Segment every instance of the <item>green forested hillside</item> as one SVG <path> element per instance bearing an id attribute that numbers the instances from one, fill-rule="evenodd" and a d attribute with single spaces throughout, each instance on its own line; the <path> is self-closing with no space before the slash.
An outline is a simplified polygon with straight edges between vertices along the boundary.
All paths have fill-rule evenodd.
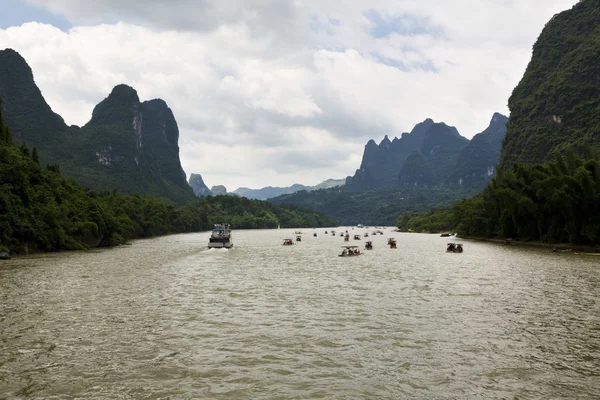
<path id="1" fill-rule="evenodd" d="M 514 162 L 524 162 L 535 163 L 551 158 L 555 149 L 561 149 L 573 146 L 579 150 L 584 142 L 600 147 L 600 63 L 598 59 L 600 52 L 600 3 L 596 0 L 582 0 L 571 9 L 556 15 L 546 25 L 534 46 L 532 58 L 521 81 L 514 90 L 508 104 L 511 112 L 500 162 L 500 168 L 509 168 Z"/>
<path id="2" fill-rule="evenodd" d="M 24 144 L 19 147 L 12 143 L 12 134 L 4 122 L 0 108 L 0 251 L 9 251 L 13 253 L 66 250 L 120 244 L 132 239 L 173 233 L 199 231 L 210 229 L 213 223 L 229 222 L 233 228 L 275 228 L 279 223 L 283 227 L 313 227 L 337 225 L 337 220 L 312 211 L 303 210 L 293 206 L 278 206 L 262 201 L 255 201 L 229 196 L 212 197 L 177 207 L 163 200 L 137 194 L 121 195 L 114 192 L 100 192 L 84 188 L 72 180 L 62 177 L 58 166 L 50 165 L 43 167 L 40 163 L 37 148 L 30 149 Z"/>
<path id="3" fill-rule="evenodd" d="M 140 102 L 136 90 L 126 85 L 117 85 L 109 95 L 94 108 L 91 120 L 83 127 L 67 126 L 61 117 L 51 110 L 34 81 L 33 72 L 24 59 L 13 49 L 0 50 L 0 96 L 4 99 L 3 110 L 5 119 L 13 131 L 13 137 L 17 143 L 25 142 L 30 148 L 37 147 L 42 165 L 58 164 L 66 177 L 72 178 L 82 185 L 100 191 L 110 191 L 114 189 L 124 194 L 137 192 L 162 198 L 178 204 L 183 204 L 194 199 L 193 191 L 186 182 L 185 174 L 180 164 L 178 143 L 179 131 L 173 114 L 165 102 L 159 99 Z"/>

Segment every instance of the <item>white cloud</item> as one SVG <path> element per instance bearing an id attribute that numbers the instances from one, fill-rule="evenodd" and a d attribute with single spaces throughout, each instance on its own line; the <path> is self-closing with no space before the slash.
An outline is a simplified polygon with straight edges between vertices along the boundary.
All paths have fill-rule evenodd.
<path id="1" fill-rule="evenodd" d="M 534 41 L 553 14 L 572 6 L 577 0 L 537 0 L 473 1 L 405 0 L 318 0 L 145 1 L 143 6 L 131 0 L 28 0 L 68 19 L 76 26 L 66 33 L 48 25 L 32 23 L 0 31 L 0 47 L 12 47 L 26 58 L 47 101 L 68 123 L 85 124 L 93 108 L 116 84 L 125 83 L 136 88 L 142 100 L 162 97 L 173 110 L 179 125 L 182 164 L 187 173 L 201 173 L 208 185 L 225 184 L 231 191 L 239 186 L 254 187 L 297 183 L 310 184 L 355 173 L 368 138 L 380 141 L 384 134 L 399 135 L 427 117 L 455 126 L 467 138 L 484 129 L 494 111 L 507 113 L 506 102 L 529 60 Z"/>

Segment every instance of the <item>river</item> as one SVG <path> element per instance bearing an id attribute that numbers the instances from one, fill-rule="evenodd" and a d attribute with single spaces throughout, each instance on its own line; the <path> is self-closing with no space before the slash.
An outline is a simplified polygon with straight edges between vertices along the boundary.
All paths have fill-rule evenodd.
<path id="1" fill-rule="evenodd" d="M 206 249 L 209 233 L 178 235 L 138 241 L 117 248 L 21 257 L 0 263 L 0 398 L 86 398 L 145 399 L 168 398 L 220 399 L 460 399 L 464 398 L 515 399 L 600 399 L 600 257 L 467 241 L 463 254 L 445 253 L 446 239 L 435 235 L 391 233 L 389 227 L 384 235 L 373 236 L 374 249 L 354 258 L 338 257 L 344 239 L 324 234 L 325 229 L 305 229 L 302 241 L 293 246 L 281 246 L 283 237 L 294 237 L 292 230 L 234 231 L 234 249 Z M 398 249 L 387 248 L 386 241 L 392 235 L 398 240 Z M 356 228 L 351 234 L 374 231 Z M 349 243 L 364 246 L 364 240 Z"/>

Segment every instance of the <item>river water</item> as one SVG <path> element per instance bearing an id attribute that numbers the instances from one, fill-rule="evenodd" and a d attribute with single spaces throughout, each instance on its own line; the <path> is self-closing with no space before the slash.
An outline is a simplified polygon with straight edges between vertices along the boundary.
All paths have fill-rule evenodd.
<path id="1" fill-rule="evenodd" d="M 373 236 L 374 249 L 352 258 L 338 257 L 344 239 L 324 234 L 324 229 L 304 230 L 303 241 L 293 246 L 281 246 L 283 237 L 293 237 L 292 230 L 234 231 L 234 249 L 207 250 L 208 233 L 178 235 L 139 241 L 113 249 L 30 256 L 0 262 L 0 398 L 81 398 L 330 399 L 460 399 L 464 398 L 519 399 L 600 398 L 600 257 L 466 241 L 464 254 L 445 253 L 446 239 L 433 235 L 391 233 L 389 227 L 385 235 Z M 398 239 L 398 249 L 389 249 L 385 244 L 389 235 Z M 373 231 L 355 229 L 351 234 Z M 364 246 L 364 240 L 349 243 Z"/>

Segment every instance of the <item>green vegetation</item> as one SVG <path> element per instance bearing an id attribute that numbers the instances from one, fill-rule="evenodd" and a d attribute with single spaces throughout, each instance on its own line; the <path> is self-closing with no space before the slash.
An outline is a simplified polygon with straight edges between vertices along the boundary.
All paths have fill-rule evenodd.
<path id="1" fill-rule="evenodd" d="M 434 208 L 427 212 L 406 212 L 401 214 L 396 221 L 396 226 L 402 231 L 406 231 L 424 233 L 428 233 L 451 232 L 455 225 L 454 213 L 448 209 L 442 209 Z"/>
<path id="2" fill-rule="evenodd" d="M 173 233 L 190 232 L 210 229 L 213 223 L 222 222 L 230 223 L 233 228 L 275 228 L 279 223 L 283 227 L 316 227 L 337 225 L 337 221 L 333 218 L 292 206 L 279 206 L 259 200 L 251 200 L 229 196 L 218 196 L 192 202 L 178 208 L 167 201 L 138 194 L 121 195 L 116 192 L 100 192 L 84 188 L 72 180 L 62 177 L 58 165 L 40 166 L 37 148 L 30 151 L 26 144 L 15 146 L 11 140 L 12 136 L 2 117 L 2 108 L 0 103 L 0 250 L 14 253 L 84 249 L 91 247 L 122 244 L 129 240 Z"/>
<path id="3" fill-rule="evenodd" d="M 585 143 L 600 145 L 600 73 L 600 64 L 597 59 L 600 52 L 600 3 L 596 0 L 582 0 L 571 9 L 556 15 L 546 25 L 534 46 L 532 58 L 522 79 L 513 92 L 508 104 L 511 112 L 499 166 L 503 168 L 510 168 L 514 162 L 538 163 L 552 158 L 554 150 L 575 146 L 579 149 Z"/>
<path id="4" fill-rule="evenodd" d="M 559 152 L 554 152 L 555 160 L 541 164 L 517 164 L 510 170 L 500 172 L 480 195 L 463 201 L 453 206 L 451 210 L 433 210 L 429 213 L 410 214 L 405 212 L 397 220 L 397 224 L 400 229 L 411 229 L 417 231 L 432 231 L 453 230 L 464 236 L 514 238 L 527 241 L 539 241 L 549 243 L 566 243 L 584 245 L 595 245 L 600 243 L 600 155 L 588 145 L 583 148 L 584 157 L 579 157 L 573 150 L 567 151 L 564 158 Z"/>
<path id="5" fill-rule="evenodd" d="M 453 204 L 465 198 L 475 195 L 479 189 L 456 186 L 442 186 L 417 186 L 375 190 L 360 193 L 344 191 L 344 187 L 320 190 L 311 192 L 303 191 L 292 194 L 279 196 L 268 200 L 277 204 L 292 204 L 311 209 L 336 217 L 342 225 L 355 225 L 360 223 L 371 225 L 393 225 L 399 214 L 408 211 L 418 212 L 428 210 L 434 207 L 449 207 Z"/>

